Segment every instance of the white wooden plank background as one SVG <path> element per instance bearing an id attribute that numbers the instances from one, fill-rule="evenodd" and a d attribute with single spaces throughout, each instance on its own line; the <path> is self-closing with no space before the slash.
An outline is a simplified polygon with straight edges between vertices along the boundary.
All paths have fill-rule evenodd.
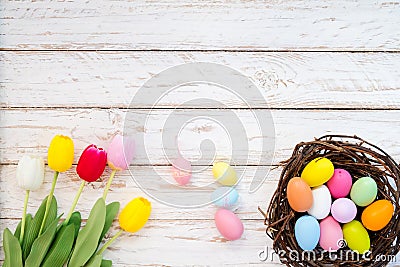
<path id="1" fill-rule="evenodd" d="M 11 49 L 124 49 L 145 50 L 154 49 L 183 50 L 319 50 L 367 50 L 394 51 L 399 47 L 400 41 L 398 33 L 400 25 L 399 2 L 384 0 L 353 1 L 339 0 L 334 2 L 314 0 L 310 1 L 298 0 L 284 1 L 278 0 L 260 1 L 256 0 L 246 1 L 216 1 L 212 3 L 205 1 L 106 1 L 100 0 L 95 3 L 82 1 L 66 2 L 29 1 L 13 2 L 4 1 L 1 8 L 2 16 L 3 47 Z"/>
<path id="2" fill-rule="evenodd" d="M 272 114 L 275 124 L 276 137 L 273 165 L 289 157 L 295 144 L 328 133 L 356 134 L 377 144 L 400 162 L 400 49 L 400 1 L 352 1 L 236 1 L 232 0 L 208 2 L 200 1 L 75 1 L 25 1 L 2 1 L 0 7 L 1 26 L 0 47 L 0 230 L 9 227 L 14 229 L 21 214 L 23 197 L 15 182 L 16 163 L 23 153 L 37 153 L 45 157 L 50 138 L 57 132 L 73 136 L 76 146 L 76 159 L 87 144 L 92 142 L 105 146 L 116 131 L 122 131 L 126 113 L 146 114 L 151 107 L 140 104 L 128 109 L 132 97 L 146 81 L 159 72 L 175 65 L 197 61 L 219 63 L 236 69 L 253 80 L 263 92 L 264 99 L 257 99 L 255 108 Z M 124 235 L 104 254 L 118 266 L 197 266 L 280 265 L 278 260 L 261 262 L 256 254 L 271 242 L 264 233 L 263 220 L 256 207 L 266 207 L 276 187 L 281 169 L 273 169 L 259 190 L 253 194 L 248 193 L 251 177 L 245 176 L 238 188 L 242 203 L 236 212 L 243 221 L 246 229 L 243 238 L 234 242 L 228 242 L 220 237 L 213 223 L 214 207 L 205 207 L 194 210 L 172 208 L 153 200 L 153 213 L 146 227 L 134 235 Z M 151 129 L 133 122 L 132 127 L 150 132 L 146 147 L 157 166 L 147 165 L 140 147 L 133 165 L 135 176 L 148 177 L 150 168 L 155 168 L 165 177 L 170 177 L 170 167 L 155 143 L 162 128 L 161 119 L 187 99 L 202 93 L 213 99 L 218 99 L 235 109 L 236 114 L 248 122 L 250 151 L 242 151 L 235 162 L 238 170 L 244 169 L 248 155 L 254 159 L 258 154 L 255 125 L 250 118 L 251 112 L 242 102 L 211 87 L 197 85 L 179 88 L 162 101 L 155 111 L 154 123 Z M 123 205 L 133 197 L 144 194 L 127 172 L 117 175 L 108 200 L 119 200 Z M 71 196 L 80 184 L 72 169 L 61 176 L 55 193 L 62 211 L 69 208 Z M 197 140 L 205 134 L 201 125 L 193 124 L 183 131 L 187 139 L 180 144 L 184 155 L 190 158 L 198 156 Z M 101 180 L 86 187 L 78 206 L 86 219 L 91 205 L 102 192 L 109 169 Z M 48 169 L 44 186 L 37 192 L 32 193 L 28 211 L 32 212 L 49 189 L 52 175 Z M 193 184 L 202 184 L 212 178 L 205 172 L 194 177 Z M 229 147 L 221 142 L 218 158 L 229 159 Z M 183 114 L 189 108 L 206 111 L 207 106 L 181 105 L 177 110 Z M 250 162 L 261 166 L 246 166 L 254 171 L 257 167 L 272 169 L 269 161 Z M 216 138 L 221 138 L 217 129 L 211 128 L 207 134 Z M 229 110 L 220 110 L 221 117 Z M 113 233 L 118 229 L 115 221 Z M 1 251 L 0 262 L 5 257 Z"/>
<path id="3" fill-rule="evenodd" d="M 1 130 L 3 138 L 1 142 L 0 159 L 2 163 L 15 164 L 23 153 L 37 153 L 46 158 L 48 144 L 55 132 L 63 133 L 71 136 L 76 142 L 75 160 L 76 162 L 82 150 L 91 142 L 107 147 L 108 142 L 117 131 L 123 131 L 125 112 L 133 112 L 137 114 L 148 114 L 149 110 L 136 109 L 132 110 L 110 109 L 6 109 L 1 112 L 2 122 Z M 357 134 L 383 147 L 395 157 L 400 158 L 400 147 L 396 137 L 400 130 L 400 110 L 374 110 L 370 111 L 354 110 L 331 111 L 327 110 L 261 110 L 266 113 L 271 112 L 274 119 L 276 144 L 274 165 L 290 156 L 292 150 L 296 144 L 302 141 L 309 140 L 327 133 Z M 144 127 L 134 121 L 131 126 L 139 132 L 146 131 L 146 150 L 153 161 L 157 165 L 169 163 L 160 151 L 159 140 L 162 128 L 166 131 L 174 129 L 163 128 L 163 117 L 168 117 L 168 110 L 151 111 L 156 115 L 148 117 L 154 122 L 153 126 Z M 200 122 L 184 128 L 182 133 L 187 139 L 180 142 L 181 153 L 189 158 L 197 158 L 199 143 L 195 140 L 201 140 L 202 135 L 206 134 L 218 140 L 218 128 L 210 128 Z M 238 165 L 246 164 L 248 155 L 250 155 L 250 164 L 257 164 L 254 158 L 260 154 L 258 132 L 254 130 L 249 132 L 249 145 L 250 151 L 242 151 L 234 163 Z M 246 129 L 255 129 L 258 125 L 252 119 L 252 113 L 248 110 L 237 110 L 236 114 L 245 121 L 249 121 Z M 147 154 L 139 146 L 134 163 L 141 165 L 146 163 Z M 218 144 L 221 150 L 216 153 L 220 159 L 229 159 L 228 155 L 224 155 L 223 151 L 229 151 L 230 145 L 222 141 Z M 219 116 L 223 117 L 228 111 L 221 110 Z M 260 164 L 271 164 L 265 158 Z M 272 139 L 266 135 L 267 140 Z M 206 108 L 203 114 L 207 114 Z"/>
<path id="4" fill-rule="evenodd" d="M 234 68 L 255 81 L 264 93 L 265 99 L 255 99 L 255 107 L 264 108 L 340 108 L 395 109 L 400 107 L 400 99 L 398 95 L 400 71 L 400 55 L 396 53 L 281 53 L 182 52 L 53 52 L 0 52 L 0 66 L 2 70 L 1 93 L 0 103 L 6 107 L 127 107 L 133 96 L 145 82 L 155 74 L 175 65 L 198 61 L 218 63 Z M 211 87 L 205 88 L 201 84 L 175 89 L 166 100 L 160 103 L 158 107 L 173 107 L 184 102 L 184 100 L 202 93 L 214 99 L 220 99 L 232 107 L 245 108 L 244 103 Z M 26 94 L 32 91 L 36 92 L 27 98 Z M 152 108 L 138 103 L 140 108 Z M 147 90 L 150 96 L 152 90 Z M 184 105 L 180 107 L 194 107 Z"/>

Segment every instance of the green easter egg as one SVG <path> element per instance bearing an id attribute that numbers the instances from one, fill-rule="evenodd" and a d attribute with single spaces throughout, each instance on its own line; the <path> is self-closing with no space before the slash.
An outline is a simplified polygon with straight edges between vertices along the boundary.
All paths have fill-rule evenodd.
<path id="1" fill-rule="evenodd" d="M 362 207 L 368 206 L 370 204 L 376 199 L 377 193 L 377 185 L 375 181 L 370 177 L 362 177 L 364 178 L 359 178 L 353 185 L 351 189 L 350 196 L 354 203 L 359 206 Z"/>

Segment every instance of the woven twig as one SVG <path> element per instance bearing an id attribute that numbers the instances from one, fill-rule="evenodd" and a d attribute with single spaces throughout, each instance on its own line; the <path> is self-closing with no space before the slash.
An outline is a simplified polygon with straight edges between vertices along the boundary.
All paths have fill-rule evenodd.
<path id="1" fill-rule="evenodd" d="M 400 250 L 400 212 L 399 199 L 400 177 L 400 166 L 386 153 L 378 147 L 356 136 L 332 135 L 327 135 L 313 141 L 299 143 L 295 148 L 291 157 L 281 164 L 283 168 L 278 186 L 264 215 L 267 235 L 273 240 L 273 247 L 275 251 L 279 255 L 282 262 L 289 266 L 385 266 Z M 366 258 L 355 259 L 354 256 L 345 256 L 347 251 L 351 252 L 348 247 L 340 249 L 336 255 L 336 259 L 318 247 L 314 250 L 317 260 L 307 256 L 293 257 L 293 251 L 303 252 L 295 240 L 294 229 L 296 220 L 305 213 L 294 212 L 289 205 L 286 196 L 286 190 L 289 180 L 294 177 L 299 177 L 306 164 L 316 158 L 322 156 L 331 160 L 336 168 L 343 168 L 350 172 L 354 180 L 366 176 L 372 177 L 377 182 L 378 188 L 378 199 L 386 199 L 391 201 L 395 208 L 393 217 L 387 226 L 380 231 L 374 232 L 369 231 L 371 242 L 371 254 Z M 359 209 L 356 219 L 359 220 L 363 209 Z"/>

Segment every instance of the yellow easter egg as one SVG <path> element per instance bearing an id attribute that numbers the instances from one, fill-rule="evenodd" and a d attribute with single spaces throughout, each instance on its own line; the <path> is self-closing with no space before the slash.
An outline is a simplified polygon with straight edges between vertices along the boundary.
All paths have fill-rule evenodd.
<path id="1" fill-rule="evenodd" d="M 228 164 L 224 162 L 216 162 L 218 163 L 214 163 L 212 170 L 214 178 L 221 184 L 224 185 L 228 186 L 232 186 L 236 184 L 238 179 L 237 176 L 236 171 Z"/>
<path id="2" fill-rule="evenodd" d="M 360 222 L 356 220 L 354 220 L 350 222 L 343 225 L 343 234 L 344 238 L 346 241 L 349 248 L 354 251 L 360 254 L 364 254 L 365 252 L 369 251 L 370 247 L 370 238 L 368 232 Z"/>
<path id="3" fill-rule="evenodd" d="M 318 157 L 307 164 L 303 170 L 301 174 L 301 178 L 311 187 L 314 187 L 319 186 L 325 183 L 326 182 L 333 176 L 334 172 L 334 165 L 329 159 L 321 157 Z"/>

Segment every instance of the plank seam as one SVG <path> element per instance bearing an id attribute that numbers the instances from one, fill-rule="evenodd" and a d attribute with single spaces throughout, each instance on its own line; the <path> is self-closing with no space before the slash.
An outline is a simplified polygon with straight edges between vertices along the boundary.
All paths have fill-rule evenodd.
<path id="1" fill-rule="evenodd" d="M 9 52 L 167 52 L 165 53 L 174 52 L 210 52 L 231 53 L 235 52 L 240 53 L 323 53 L 321 52 L 330 53 L 400 53 L 400 50 L 378 50 L 362 49 L 358 50 L 334 49 L 323 49 L 305 50 L 297 49 L 293 50 L 289 49 L 228 49 L 24 49 L 4 48 L 0 48 L 0 51 Z"/>

